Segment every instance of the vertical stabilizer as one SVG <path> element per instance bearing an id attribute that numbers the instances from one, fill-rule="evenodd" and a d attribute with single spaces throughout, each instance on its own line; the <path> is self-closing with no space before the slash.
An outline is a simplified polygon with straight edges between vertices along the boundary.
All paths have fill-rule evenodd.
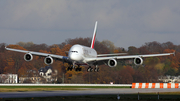
<path id="1" fill-rule="evenodd" d="M 96 35 L 97 31 L 97 22 L 96 20 L 94 31 L 91 44 L 91 48 L 94 48 L 95 40 Z"/>

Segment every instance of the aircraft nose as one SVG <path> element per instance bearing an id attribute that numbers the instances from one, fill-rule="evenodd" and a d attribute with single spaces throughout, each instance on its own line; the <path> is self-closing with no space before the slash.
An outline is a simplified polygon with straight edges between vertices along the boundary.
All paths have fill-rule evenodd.
<path id="1" fill-rule="evenodd" d="M 72 60 L 76 61 L 80 61 L 81 59 L 81 57 L 77 54 L 72 54 L 74 53 L 70 54 L 69 58 Z"/>
<path id="2" fill-rule="evenodd" d="M 74 54 L 70 54 L 69 57 L 71 60 L 75 60 L 75 56 L 76 57 Z"/>

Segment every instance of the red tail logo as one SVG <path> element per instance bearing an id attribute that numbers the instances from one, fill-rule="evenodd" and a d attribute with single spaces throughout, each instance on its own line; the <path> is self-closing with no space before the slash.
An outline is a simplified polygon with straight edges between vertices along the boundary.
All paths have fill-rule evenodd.
<path id="1" fill-rule="evenodd" d="M 94 48 L 95 41 L 97 30 L 97 22 L 96 20 L 94 31 L 92 40 L 91 44 L 91 48 Z"/>

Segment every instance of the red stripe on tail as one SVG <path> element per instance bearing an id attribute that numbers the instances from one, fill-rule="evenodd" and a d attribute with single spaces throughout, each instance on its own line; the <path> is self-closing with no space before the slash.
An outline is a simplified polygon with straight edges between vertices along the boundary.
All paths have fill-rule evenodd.
<path id="1" fill-rule="evenodd" d="M 92 40 L 91 44 L 91 48 L 94 48 L 95 41 L 97 30 L 97 22 L 96 20 L 94 31 Z"/>

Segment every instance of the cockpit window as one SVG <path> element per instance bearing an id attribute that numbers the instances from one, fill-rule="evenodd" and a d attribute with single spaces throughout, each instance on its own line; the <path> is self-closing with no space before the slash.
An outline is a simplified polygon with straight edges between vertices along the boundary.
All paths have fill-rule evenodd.
<path id="1" fill-rule="evenodd" d="M 70 52 L 77 53 L 78 53 L 78 51 L 72 51 Z"/>

